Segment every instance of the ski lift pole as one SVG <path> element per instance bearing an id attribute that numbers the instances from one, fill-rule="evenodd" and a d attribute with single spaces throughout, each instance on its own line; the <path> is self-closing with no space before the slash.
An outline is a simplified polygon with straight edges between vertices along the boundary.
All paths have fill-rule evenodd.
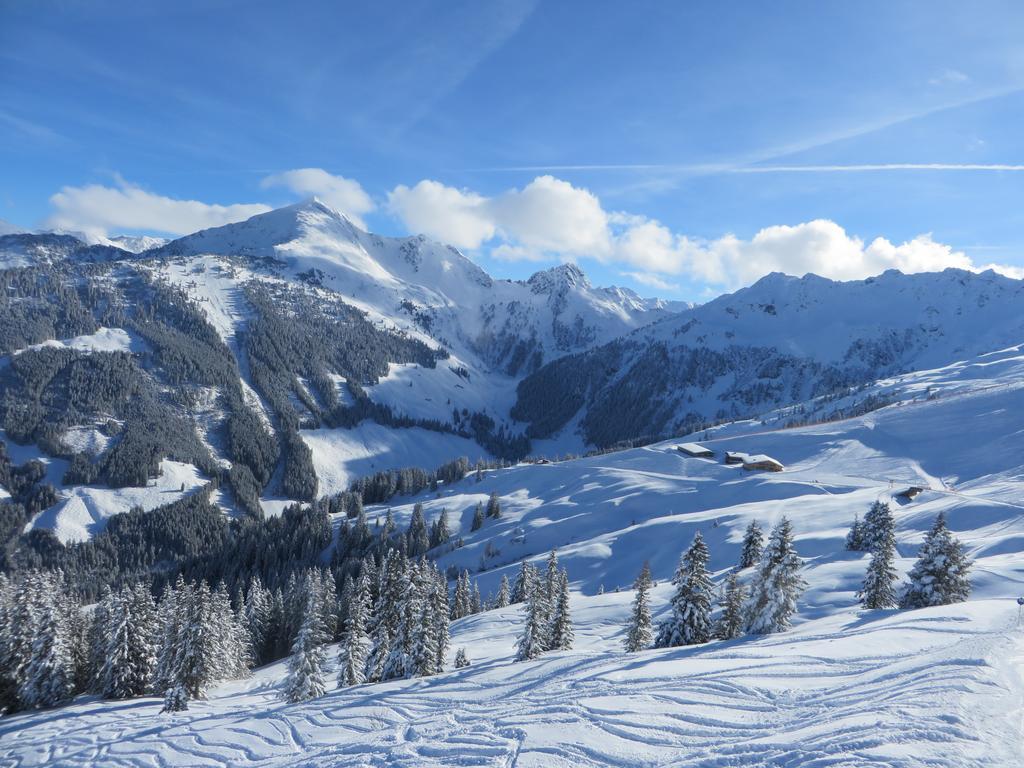
<path id="1" fill-rule="evenodd" d="M 1024 610 L 1024 597 L 1018 597 L 1017 600 L 1018 607 L 1017 624 L 1018 629 L 1021 625 L 1022 613 Z"/>

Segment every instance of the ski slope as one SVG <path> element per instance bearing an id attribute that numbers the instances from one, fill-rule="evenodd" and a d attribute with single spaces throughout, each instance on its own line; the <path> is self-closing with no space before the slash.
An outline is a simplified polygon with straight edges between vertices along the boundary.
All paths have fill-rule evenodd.
<path id="1" fill-rule="evenodd" d="M 22 714 L 0 720 L 0 764 L 14 766 L 310 766 L 516 766 L 530 768 L 601 766 L 1016 766 L 1021 758 L 1024 637 L 1010 625 L 1007 602 L 991 600 L 906 613 L 842 611 L 781 635 L 626 655 L 618 647 L 630 595 L 624 593 L 572 599 L 578 625 L 577 650 L 549 654 L 532 663 L 510 664 L 519 615 L 516 606 L 453 623 L 453 647 L 467 646 L 473 666 L 425 679 L 330 690 L 326 697 L 294 706 L 279 699 L 284 662 L 258 670 L 250 679 L 222 685 L 184 713 L 162 716 L 156 697 L 109 703 L 86 697 L 60 710 Z"/>
<path id="2" fill-rule="evenodd" d="M 671 441 L 621 453 L 492 471 L 414 498 L 393 498 L 390 509 L 402 525 L 418 500 L 430 519 L 444 507 L 465 544 L 439 557 L 438 565 L 470 568 L 486 596 L 527 557 L 539 564 L 553 547 L 570 573 L 577 647 L 526 663 L 511 663 L 522 614 L 517 605 L 454 622 L 449 660 L 465 646 L 473 666 L 430 678 L 330 690 L 322 699 L 290 706 L 280 700 L 284 663 L 259 669 L 248 679 L 221 685 L 182 715 L 160 716 L 157 698 L 107 703 L 86 696 L 59 710 L 20 714 L 0 721 L 0 766 L 652 766 L 1018 766 L 1024 763 L 1024 628 L 1018 627 L 1016 597 L 1024 591 L 1024 355 L 1014 349 L 905 377 L 898 383 L 900 402 L 860 417 L 787 430 L 749 422 L 686 438 L 714 449 L 715 459 L 685 458 Z M 707 542 L 716 584 L 735 566 L 745 526 L 754 518 L 767 529 L 784 514 L 791 519 L 808 584 L 790 632 L 630 655 L 620 650 L 631 597 L 629 586 L 646 559 L 657 582 L 652 594 L 656 622 L 666 607 L 677 558 L 699 529 Z M 869 556 L 842 549 L 849 522 L 877 499 L 893 500 L 901 575 L 911 568 L 924 533 L 941 510 L 974 562 L 972 598 L 968 603 L 913 611 L 861 611 L 855 599 Z M 725 450 L 772 455 L 787 467 L 782 473 L 751 472 L 721 462 Z M 470 533 L 471 510 L 493 492 L 501 498 L 503 516 Z M 897 493 L 912 484 L 927 489 L 911 502 L 900 501 Z M 368 509 L 371 517 L 385 514 L 384 506 Z"/>

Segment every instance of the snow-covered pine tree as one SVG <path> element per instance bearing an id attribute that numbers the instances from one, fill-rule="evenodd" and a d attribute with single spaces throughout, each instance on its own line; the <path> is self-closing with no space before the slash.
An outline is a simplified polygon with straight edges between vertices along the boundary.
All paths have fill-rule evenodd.
<path id="1" fill-rule="evenodd" d="M 854 519 L 847 534 L 845 542 L 845 549 L 848 551 L 866 551 L 868 548 L 866 542 L 864 522 L 860 520 L 859 515 L 855 514 Z"/>
<path id="2" fill-rule="evenodd" d="M 150 634 L 152 626 L 146 626 L 146 617 L 139 614 L 135 595 L 131 589 L 125 588 L 114 594 L 109 609 L 105 660 L 101 673 L 102 687 L 101 694 L 106 699 L 123 699 L 141 695 L 148 691 L 154 659 Z"/>
<path id="3" fill-rule="evenodd" d="M 180 686 L 189 699 L 204 699 L 207 686 L 216 679 L 216 673 L 219 667 L 211 622 L 211 593 L 205 581 L 200 581 L 197 585 L 189 584 L 178 594 L 178 603 L 181 614 L 181 625 L 175 654 L 174 675 L 171 687 Z"/>
<path id="4" fill-rule="evenodd" d="M 261 664 L 270 660 L 271 649 L 268 647 L 270 638 L 271 610 L 272 597 L 269 591 L 265 589 L 258 574 L 251 580 L 244 604 L 243 613 L 245 624 L 251 640 L 253 664 Z"/>
<path id="5" fill-rule="evenodd" d="M 368 614 L 370 607 L 370 576 L 365 568 L 356 581 L 348 602 L 347 618 L 339 649 L 339 659 L 338 682 L 343 687 L 365 683 L 366 662 L 369 640 L 367 633 Z"/>
<path id="6" fill-rule="evenodd" d="M 438 605 L 433 598 L 436 583 L 431 568 L 423 558 L 412 572 L 414 582 L 413 587 L 419 597 L 418 606 L 412 607 L 416 620 L 412 634 L 409 665 L 406 670 L 406 676 L 429 676 L 438 672 L 438 628 L 433 611 Z"/>
<path id="7" fill-rule="evenodd" d="M 653 639 L 649 592 L 652 586 L 652 582 L 649 564 L 645 561 L 641 571 L 633 585 L 635 592 L 631 613 L 624 644 L 626 652 L 635 652 L 648 648 L 651 644 Z"/>
<path id="8" fill-rule="evenodd" d="M 903 608 L 919 608 L 965 601 L 969 596 L 971 589 L 969 574 L 972 563 L 967 559 L 962 545 L 952 534 L 946 525 L 944 513 L 939 513 L 920 550 L 918 559 L 909 574 L 909 583 L 900 602 Z"/>
<path id="9" fill-rule="evenodd" d="M 457 651 L 454 662 L 454 667 L 457 669 L 461 669 L 470 666 L 470 661 L 466 653 L 465 648 L 460 647 Z"/>
<path id="10" fill-rule="evenodd" d="M 711 639 L 711 606 L 712 586 L 707 569 L 709 552 L 698 530 L 691 545 L 683 555 L 673 579 L 676 589 L 671 600 L 671 613 L 660 626 L 656 645 L 661 648 L 706 643 Z"/>
<path id="11" fill-rule="evenodd" d="M 785 516 L 772 530 L 751 586 L 751 591 L 744 607 L 745 631 L 754 634 L 763 634 L 783 631 L 789 628 L 791 618 L 796 609 L 796 601 L 807 585 L 800 575 L 801 561 L 793 545 L 792 526 Z"/>
<path id="12" fill-rule="evenodd" d="M 387 680 L 410 677 L 414 674 L 414 648 L 415 636 L 422 613 L 421 605 L 422 597 L 418 580 L 415 576 L 416 564 L 407 565 L 407 560 L 399 555 L 392 559 L 400 565 L 400 584 L 394 592 L 394 608 L 396 620 L 391 638 L 390 652 L 384 661 L 381 676 L 381 680 Z"/>
<path id="13" fill-rule="evenodd" d="M 126 600 L 130 608 L 132 630 L 130 641 L 131 664 L 136 677 L 135 696 L 143 695 L 150 689 L 156 661 L 156 649 L 158 625 L 156 605 L 148 585 L 138 582 L 126 592 Z"/>
<path id="14" fill-rule="evenodd" d="M 521 635 L 517 643 L 516 661 L 523 661 L 535 659 L 542 654 L 547 647 L 548 633 L 547 621 L 548 613 L 546 604 L 547 598 L 545 586 L 531 577 L 526 587 L 526 594 L 524 602 L 524 623 Z"/>
<path id="15" fill-rule="evenodd" d="M 452 601 L 451 616 L 452 620 L 464 617 L 473 614 L 473 596 L 468 570 L 463 570 L 457 579 L 454 594 Z"/>
<path id="16" fill-rule="evenodd" d="M 746 528 L 742 544 L 741 553 L 739 561 L 739 568 L 744 569 L 755 566 L 760 560 L 763 548 L 763 533 L 761 528 L 756 520 L 752 520 Z"/>
<path id="17" fill-rule="evenodd" d="M 569 581 L 567 571 L 563 569 L 559 576 L 551 622 L 549 642 L 550 650 L 568 650 L 573 647 L 574 639 L 574 632 L 570 612 L 570 598 Z"/>
<path id="18" fill-rule="evenodd" d="M 483 604 L 478 583 L 474 579 L 471 600 L 470 613 L 474 614 L 482 612 L 483 608 Z"/>
<path id="19" fill-rule="evenodd" d="M 417 502 L 414 506 L 406 536 L 408 557 L 417 558 L 425 554 L 430 548 L 430 539 L 424 515 L 422 503 Z"/>
<path id="20" fill-rule="evenodd" d="M 535 578 L 534 568 L 524 559 L 518 572 L 512 589 L 511 598 L 511 603 L 520 603 L 524 602 L 529 591 L 531 585 Z"/>
<path id="21" fill-rule="evenodd" d="M 886 537 L 895 533 L 895 522 L 890 505 L 876 500 L 865 515 L 863 522 L 863 551 L 873 551 L 877 543 Z"/>
<path id="22" fill-rule="evenodd" d="M 743 633 L 744 622 L 743 609 L 746 593 L 744 586 L 740 581 L 737 573 L 732 572 L 727 576 L 724 597 L 722 601 L 722 610 L 716 628 L 715 636 L 720 639 L 726 640 L 740 637 Z"/>
<path id="23" fill-rule="evenodd" d="M 388 549 L 377 573 L 376 599 L 372 603 L 368 632 L 370 639 L 370 649 L 367 656 L 365 678 L 367 682 L 377 682 L 381 680 L 386 660 L 390 656 L 394 632 L 397 626 L 402 586 L 402 565 L 398 556 L 392 551 Z"/>
<path id="24" fill-rule="evenodd" d="M 478 503 L 474 511 L 470 531 L 476 531 L 481 529 L 484 523 L 484 514 L 482 504 Z"/>
<path id="25" fill-rule="evenodd" d="M 68 633 L 67 616 L 63 610 L 58 574 L 43 574 L 39 576 L 42 590 L 34 600 L 38 613 L 35 618 L 34 636 L 19 692 L 22 707 L 28 708 L 52 707 L 67 701 L 73 695 L 75 673 Z"/>
<path id="26" fill-rule="evenodd" d="M 181 603 L 185 589 L 183 578 L 179 575 L 175 585 L 166 588 L 157 609 L 156 656 L 153 677 L 153 693 L 164 694 L 176 685 L 177 675 L 177 655 L 184 638 L 184 609 Z"/>
<path id="27" fill-rule="evenodd" d="M 170 713 L 184 711 L 188 709 L 189 696 L 182 685 L 176 684 L 167 689 L 161 711 L 161 713 Z"/>
<path id="28" fill-rule="evenodd" d="M 446 508 L 442 508 L 441 512 L 435 524 L 432 532 L 431 543 L 432 547 L 445 544 L 451 539 L 451 533 L 447 510 Z"/>
<path id="29" fill-rule="evenodd" d="M 8 608 L 6 612 L 6 627 L 4 632 L 2 654 L 0 658 L 0 672 L 6 679 L 5 706 L 13 710 L 34 705 L 22 699 L 27 677 L 28 667 L 32 657 L 37 631 L 44 612 L 44 603 L 47 587 L 43 574 L 37 571 L 31 571 L 8 585 Z"/>
<path id="30" fill-rule="evenodd" d="M 325 631 L 322 625 L 322 614 L 316 600 L 307 601 L 303 619 L 293 646 L 283 690 L 284 699 L 291 703 L 295 703 L 323 696 L 326 691 L 324 673 L 326 654 L 323 644 Z M 314 578 L 308 577 L 307 583 L 310 590 L 315 589 Z"/>
<path id="31" fill-rule="evenodd" d="M 112 593 L 109 585 L 103 585 L 101 595 L 93 611 L 87 639 L 89 659 L 89 681 L 88 690 L 99 695 L 102 689 L 101 672 L 105 658 L 107 639 L 106 631 L 109 625 L 109 610 L 112 599 Z"/>
<path id="32" fill-rule="evenodd" d="M 503 608 L 509 606 L 511 599 L 511 589 L 507 575 L 503 575 L 500 584 L 499 591 L 494 603 L 494 608 Z"/>
<path id="33" fill-rule="evenodd" d="M 431 570 L 432 580 L 430 597 L 437 651 L 435 668 L 438 672 L 443 671 L 450 641 L 450 610 L 447 580 L 432 564 Z"/>
<path id="34" fill-rule="evenodd" d="M 490 518 L 499 519 L 502 515 L 500 501 L 497 493 L 491 493 L 487 503 L 486 512 L 486 517 Z"/>
<path id="35" fill-rule="evenodd" d="M 890 527 L 881 531 L 879 537 L 874 540 L 871 552 L 871 557 L 858 598 L 866 609 L 885 609 L 895 607 L 897 603 L 896 588 L 897 573 L 894 566 L 897 550 L 894 530 Z"/>

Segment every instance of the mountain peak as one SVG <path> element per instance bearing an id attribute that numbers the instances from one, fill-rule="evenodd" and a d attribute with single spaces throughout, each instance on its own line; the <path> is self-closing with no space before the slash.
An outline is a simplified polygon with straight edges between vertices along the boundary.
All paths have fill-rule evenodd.
<path id="1" fill-rule="evenodd" d="M 538 271 L 528 279 L 527 283 L 534 293 L 551 293 L 557 290 L 567 288 L 581 288 L 585 289 L 590 287 L 590 282 L 579 266 L 571 262 L 557 265 L 546 270 Z"/>

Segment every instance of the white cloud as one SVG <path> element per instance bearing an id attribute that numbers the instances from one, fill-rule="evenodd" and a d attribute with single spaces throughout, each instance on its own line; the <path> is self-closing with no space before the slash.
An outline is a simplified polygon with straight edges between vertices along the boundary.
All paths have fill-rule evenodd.
<path id="1" fill-rule="evenodd" d="M 609 254 L 611 249 L 611 237 L 608 218 L 597 197 L 587 190 L 575 187 L 567 182 L 545 175 L 536 178 L 521 190 L 511 190 L 491 200 L 487 207 L 497 227 L 506 237 L 533 251 L 600 258 Z"/>
<path id="2" fill-rule="evenodd" d="M 241 204 L 225 205 L 209 204 L 193 200 L 180 200 L 151 193 L 119 178 L 117 186 L 89 185 L 81 187 L 66 186 L 49 199 L 54 211 L 43 225 L 48 228 L 82 232 L 89 237 L 101 239 L 110 231 L 136 229 L 178 235 L 188 234 L 198 230 L 243 220 L 271 209 L 263 204 Z"/>
<path id="3" fill-rule="evenodd" d="M 321 168 L 303 168 L 290 170 L 268 176 L 261 180 L 260 188 L 283 187 L 303 196 L 316 196 L 333 208 L 343 213 L 359 226 L 365 228 L 365 224 L 362 217 L 376 209 L 375 203 L 358 182 L 341 176 L 331 174 Z"/>
<path id="4" fill-rule="evenodd" d="M 423 180 L 411 188 L 400 185 L 388 195 L 388 208 L 412 231 L 419 232 L 466 249 L 475 249 L 497 237 L 502 249 L 494 254 L 502 258 L 539 260 L 552 255 L 604 256 L 611 250 L 607 216 L 596 195 L 550 176 L 539 176 L 520 190 L 514 189 L 492 198 L 447 186 L 437 181 Z"/>
<path id="5" fill-rule="evenodd" d="M 411 188 L 401 184 L 388 194 L 388 209 L 399 217 L 410 231 L 421 233 L 461 248 L 474 250 L 494 237 L 496 228 L 486 209 L 487 199 L 475 193 L 464 191 L 430 180 L 423 180 Z"/>
<path id="6" fill-rule="evenodd" d="M 908 273 L 940 270 L 950 267 L 973 270 L 991 267 L 1009 276 L 1020 276 L 1022 269 L 997 265 L 976 266 L 969 256 L 923 234 L 899 245 L 879 236 L 868 244 L 830 220 L 820 219 L 792 226 L 780 225 L 763 228 L 747 241 L 730 234 L 711 241 L 702 241 L 674 232 L 657 220 L 624 212 L 606 211 L 595 194 L 550 176 L 540 176 L 521 189 L 512 189 L 492 197 L 448 187 L 436 181 L 424 181 L 411 188 L 400 186 L 389 195 L 389 209 L 411 229 L 471 250 L 488 246 L 493 257 L 509 261 L 580 260 L 589 258 L 621 266 L 623 275 L 660 290 L 675 290 L 678 278 L 727 289 L 748 285 L 769 272 L 779 271 L 796 275 L 812 273 L 838 280 L 861 279 L 894 268 Z"/>

